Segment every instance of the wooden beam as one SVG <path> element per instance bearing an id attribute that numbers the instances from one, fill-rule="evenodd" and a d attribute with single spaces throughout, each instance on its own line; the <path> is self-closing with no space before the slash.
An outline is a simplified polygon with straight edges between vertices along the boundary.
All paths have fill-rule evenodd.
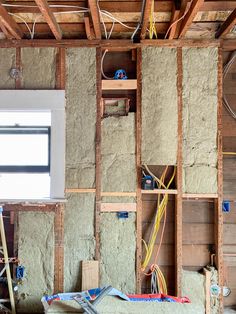
<path id="1" fill-rule="evenodd" d="M 193 1 L 187 13 L 183 19 L 181 24 L 179 34 L 179 38 L 183 38 L 187 31 L 189 27 L 192 23 L 199 10 L 204 2 L 204 0 L 193 0 Z"/>
<path id="2" fill-rule="evenodd" d="M 57 40 L 61 40 L 62 38 L 62 32 L 59 25 L 56 20 L 56 19 L 51 10 L 48 4 L 47 0 L 35 0 L 35 1 L 39 8 L 45 20 L 49 26 L 52 32 Z"/>
<path id="3" fill-rule="evenodd" d="M 149 21 L 151 10 L 152 4 L 152 0 L 146 0 L 145 3 L 144 11 L 143 16 L 141 31 L 140 37 L 141 39 L 145 39 L 146 35 L 146 31 L 148 27 Z"/>
<path id="4" fill-rule="evenodd" d="M 167 38 L 170 39 L 174 39 L 175 33 L 176 33 L 176 29 L 178 24 L 178 22 L 175 22 L 178 20 L 180 12 L 181 11 L 177 10 L 175 4 L 173 3 L 172 13 L 170 23 L 170 29 L 168 29 L 169 33 Z"/>
<path id="5" fill-rule="evenodd" d="M 84 17 L 85 27 L 86 35 L 88 40 L 94 40 L 95 38 L 95 34 L 93 28 L 91 28 L 90 21 L 90 19 L 88 15 L 86 13 Z"/>
<path id="6" fill-rule="evenodd" d="M 101 39 L 101 30 L 100 13 L 98 8 L 97 1 L 95 0 L 88 0 L 88 4 L 90 11 L 91 17 L 93 24 L 93 26 L 95 34 L 95 38 L 97 39 Z"/>
<path id="7" fill-rule="evenodd" d="M 182 186 L 183 182 L 182 181 L 182 159 L 183 161 L 182 152 L 183 139 L 182 122 L 182 110 L 183 106 L 182 93 L 183 92 L 182 85 L 183 76 L 182 57 L 182 48 L 177 48 L 177 80 L 178 102 L 178 139 L 177 162 L 177 188 L 178 194 L 176 195 L 175 216 L 175 279 L 176 277 L 175 286 L 175 291 L 177 296 L 182 296 L 182 266 L 183 254 L 182 252 L 183 248 L 182 243 L 183 245 L 183 228 L 182 224 L 183 208 L 183 204 L 182 193 L 183 195 Z"/>
<path id="8" fill-rule="evenodd" d="M 15 37 L 11 35 L 7 29 L 2 21 L 1 17 L 0 20 L 0 27 L 2 31 L 7 39 L 12 39 Z"/>
<path id="9" fill-rule="evenodd" d="M 95 254 L 96 260 L 100 261 L 100 227 L 101 205 L 102 196 L 101 192 L 102 190 L 101 183 L 101 130 L 101 99 L 102 95 L 101 82 L 101 64 L 102 52 L 100 48 L 96 48 L 96 67 L 97 89 L 97 95 L 96 99 L 97 105 L 96 126 L 96 130 L 95 155 L 96 160 L 95 179 L 96 192 L 95 197 L 95 237 L 96 243 Z"/>
<path id="10" fill-rule="evenodd" d="M 55 212 L 54 221 L 54 232 L 55 236 L 54 251 L 54 294 L 61 292 L 63 292 L 64 288 L 64 205 L 60 204 L 57 208 Z"/>
<path id="11" fill-rule="evenodd" d="M 3 25 L 6 29 L 13 37 L 17 39 L 21 39 L 23 37 L 23 33 L 20 28 L 15 21 L 8 13 L 4 6 L 3 5 L 2 1 L 0 0 L 0 11 L 1 21 Z"/>
<path id="12" fill-rule="evenodd" d="M 188 1 L 189 0 L 183 0 L 181 1 L 181 5 L 180 7 L 178 19 L 182 18 L 184 15 L 187 7 Z M 176 30 L 174 36 L 175 39 L 179 37 L 180 28 L 181 24 L 181 20 L 180 20 L 175 24 L 177 24 L 176 26 Z"/>
<path id="13" fill-rule="evenodd" d="M 218 167 L 217 165 L 218 171 L 218 199 L 215 200 L 215 237 L 216 259 L 216 264 L 218 272 L 218 284 L 221 288 L 221 292 L 223 290 L 224 280 L 224 272 L 223 249 L 223 214 L 222 210 L 223 194 L 223 170 L 222 137 L 222 96 L 223 90 L 222 92 L 223 80 L 223 68 L 222 51 L 219 47 L 218 52 L 218 114 L 217 112 L 218 121 Z M 221 293 L 219 299 L 220 304 L 219 309 L 219 313 L 223 313 L 223 293 Z"/>
<path id="14" fill-rule="evenodd" d="M 236 9 L 233 10 L 233 11 L 226 20 L 221 26 L 219 30 L 216 34 L 216 38 L 219 38 L 229 33 L 231 29 L 235 26 L 236 22 Z"/>
<path id="15" fill-rule="evenodd" d="M 137 49 L 137 63 L 136 61 L 137 67 L 137 80 L 136 103 L 136 168 L 137 186 L 136 193 L 137 195 L 136 200 L 137 204 L 136 211 L 137 211 L 136 216 L 136 292 L 140 294 L 141 292 L 141 276 L 142 254 L 142 204 L 141 183 L 142 175 L 141 152 L 142 130 L 142 111 L 141 107 L 142 103 L 141 101 L 142 97 L 142 54 L 141 49 Z"/>

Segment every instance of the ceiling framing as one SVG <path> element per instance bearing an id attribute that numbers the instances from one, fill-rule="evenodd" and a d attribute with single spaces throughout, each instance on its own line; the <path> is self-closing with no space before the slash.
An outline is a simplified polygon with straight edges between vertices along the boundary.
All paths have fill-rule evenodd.
<path id="1" fill-rule="evenodd" d="M 90 0 L 86 1 L 60 0 L 55 1 L 45 0 L 8 0 L 4 2 L 0 0 L 0 30 L 2 34 L 1 38 L 10 39 L 86 39 L 90 40 L 113 39 L 131 39 L 132 35 L 135 42 L 146 39 L 196 39 L 212 39 L 216 38 L 231 39 L 236 39 L 236 30 L 234 30 L 236 22 L 236 0 L 225 1 L 211 0 L 213 1 L 195 0 L 190 1 L 184 0 L 175 0 L 177 1 L 161 0 L 156 1 L 150 0 L 139 1 L 133 0 L 126 1 Z M 150 31 L 151 26 L 157 36 L 153 37 L 153 32 Z"/>

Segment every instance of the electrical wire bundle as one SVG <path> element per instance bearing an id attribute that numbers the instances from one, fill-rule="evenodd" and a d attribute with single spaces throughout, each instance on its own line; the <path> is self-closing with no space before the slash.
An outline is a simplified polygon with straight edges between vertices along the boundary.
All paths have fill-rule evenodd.
<path id="1" fill-rule="evenodd" d="M 163 239 L 166 221 L 166 217 L 167 215 L 166 211 L 168 200 L 168 194 L 158 194 L 157 204 L 157 208 L 154 222 L 148 244 L 143 240 L 144 245 L 146 253 L 145 258 L 142 263 L 142 270 L 146 276 L 151 276 L 151 289 L 152 293 L 162 293 L 167 294 L 167 287 L 165 279 L 163 274 L 160 268 L 157 264 L 157 261 L 162 243 Z M 176 167 L 169 181 L 166 186 L 164 182 L 165 182 L 166 174 L 168 169 L 168 165 L 165 169 L 160 179 L 155 176 L 150 170 L 147 165 L 144 165 L 145 171 L 150 175 L 151 175 L 157 184 L 158 189 L 162 188 L 164 189 L 168 189 L 173 181 L 176 173 Z M 164 215 L 163 227 L 161 231 L 160 242 L 154 259 L 154 263 L 150 267 L 150 272 L 146 274 L 146 269 L 149 264 L 154 252 L 154 246 L 160 229 L 160 225 Z"/>

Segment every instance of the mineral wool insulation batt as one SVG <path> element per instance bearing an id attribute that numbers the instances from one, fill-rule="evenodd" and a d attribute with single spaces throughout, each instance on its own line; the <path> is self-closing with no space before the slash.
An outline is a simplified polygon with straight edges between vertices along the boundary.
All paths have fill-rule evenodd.
<path id="1" fill-rule="evenodd" d="M 183 191 L 187 193 L 217 193 L 217 108 L 218 100 L 217 96 L 218 90 L 217 82 L 218 64 L 218 48 L 184 48 L 183 51 Z"/>

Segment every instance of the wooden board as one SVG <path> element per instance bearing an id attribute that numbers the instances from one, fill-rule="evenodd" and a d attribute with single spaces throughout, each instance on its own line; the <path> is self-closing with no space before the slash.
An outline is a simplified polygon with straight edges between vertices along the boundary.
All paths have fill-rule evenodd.
<path id="1" fill-rule="evenodd" d="M 97 261 L 93 261 L 89 260 L 91 261 L 82 261 L 82 291 L 83 291 L 95 288 L 100 286 L 99 283 L 99 262 Z"/>
<path id="2" fill-rule="evenodd" d="M 102 90 L 136 90 L 137 88 L 137 80 L 133 80 L 129 79 L 127 80 L 102 80 Z"/>
<path id="3" fill-rule="evenodd" d="M 101 203 L 101 212 L 118 212 L 122 211 L 127 212 L 136 212 L 136 203 Z"/>

